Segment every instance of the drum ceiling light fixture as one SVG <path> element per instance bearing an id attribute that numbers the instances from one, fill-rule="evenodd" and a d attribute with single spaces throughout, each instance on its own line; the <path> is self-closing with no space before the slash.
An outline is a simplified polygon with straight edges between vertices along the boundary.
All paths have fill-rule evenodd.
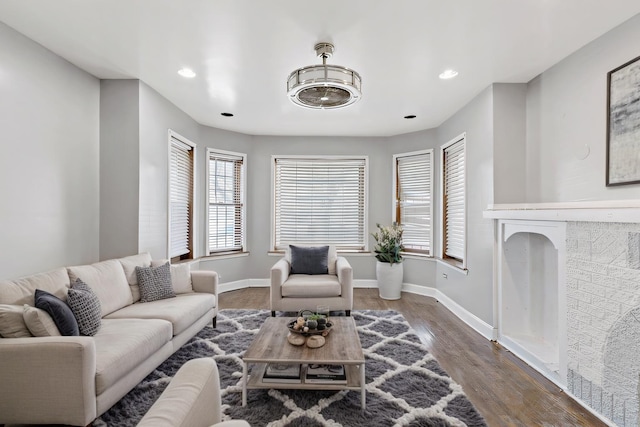
<path id="1" fill-rule="evenodd" d="M 287 82 L 287 93 L 292 102 L 303 107 L 315 109 L 331 109 L 344 107 L 353 104 L 361 98 L 361 77 L 356 71 L 340 66 L 326 64 L 326 60 L 331 57 L 334 51 L 334 44 L 323 42 L 316 44 L 314 48 L 318 57 L 322 59 L 322 64 L 307 66 L 293 71 L 289 76 Z"/>

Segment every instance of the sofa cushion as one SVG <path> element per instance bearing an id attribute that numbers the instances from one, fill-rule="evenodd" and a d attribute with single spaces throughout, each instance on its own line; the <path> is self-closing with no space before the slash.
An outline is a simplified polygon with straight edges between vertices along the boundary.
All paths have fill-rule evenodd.
<path id="1" fill-rule="evenodd" d="M 24 308 L 20 305 L 16 305 L 0 304 L 0 337 L 7 338 L 31 337 L 32 336 L 23 318 Z"/>
<path id="2" fill-rule="evenodd" d="M 156 319 L 103 319 L 101 328 L 93 338 L 96 350 L 96 394 L 98 395 L 130 372 L 172 339 L 171 324 L 167 321 Z"/>
<path id="3" fill-rule="evenodd" d="M 102 317 L 110 313 L 133 303 L 132 294 L 121 263 L 117 260 L 109 260 L 89 265 L 68 267 L 69 276 L 73 282 L 77 277 L 91 287 L 100 300 Z"/>
<path id="4" fill-rule="evenodd" d="M 341 286 L 338 280 L 337 276 L 328 274 L 324 275 L 305 275 L 293 274 L 287 279 L 281 287 L 281 295 L 284 297 L 306 297 L 310 298 L 319 297 L 332 297 L 341 295 Z"/>
<path id="5" fill-rule="evenodd" d="M 65 268 L 60 268 L 55 270 L 44 273 L 28 276 L 13 280 L 8 280 L 0 281 L 0 304 L 6 304 L 21 305 L 26 304 L 34 306 L 34 297 L 36 289 L 40 289 L 48 292 L 62 299 L 66 299 L 67 291 L 70 285 L 69 277 Z"/>
<path id="6" fill-rule="evenodd" d="M 191 279 L 191 274 L 190 270 L 191 262 L 183 262 L 178 264 L 171 264 L 171 283 L 175 294 L 189 293 L 194 291 Z M 153 268 L 164 264 L 169 260 L 154 260 L 150 263 Z"/>
<path id="7" fill-rule="evenodd" d="M 328 261 L 327 265 L 328 269 L 328 273 L 333 275 L 337 274 L 336 272 L 337 252 L 335 245 L 329 245 L 328 257 Z M 291 252 L 289 244 L 286 249 L 284 258 L 291 264 Z M 300 247 L 319 246 L 316 244 L 304 244 L 296 243 L 293 245 Z"/>
<path id="8" fill-rule="evenodd" d="M 80 279 L 76 279 L 68 293 L 67 301 L 78 324 L 79 330 L 82 335 L 88 336 L 92 336 L 96 334 L 100 328 L 101 324 L 101 308 L 99 299 L 89 286 Z"/>
<path id="9" fill-rule="evenodd" d="M 26 326 L 34 337 L 62 336 L 50 315 L 44 310 L 34 307 L 25 304 L 23 316 Z"/>
<path id="10" fill-rule="evenodd" d="M 35 306 L 47 312 L 52 318 L 62 336 L 78 336 L 79 334 L 78 324 L 69 306 L 62 300 L 54 295 L 36 288 L 35 295 Z"/>
<path id="11" fill-rule="evenodd" d="M 142 253 L 118 259 L 122 266 L 131 290 L 133 301 L 134 302 L 140 301 L 140 296 L 136 272 L 135 271 L 135 267 L 148 267 L 152 265 L 151 255 L 148 253 Z"/>
<path id="12" fill-rule="evenodd" d="M 201 317 L 214 307 L 216 306 L 216 298 L 213 294 L 197 293 L 185 294 L 178 295 L 174 298 L 155 301 L 147 303 L 137 303 L 124 308 L 113 313 L 106 317 L 108 319 L 124 319 L 128 318 L 151 319 L 163 319 L 169 321 L 173 326 L 173 336 L 178 335 L 190 326 Z"/>
<path id="13" fill-rule="evenodd" d="M 140 292 L 140 302 L 150 302 L 163 299 L 176 297 L 171 284 L 170 265 L 168 262 L 158 267 L 136 267 L 136 271 Z"/>
<path id="14" fill-rule="evenodd" d="M 291 255 L 291 274 L 306 274 L 311 275 L 328 274 L 328 246 L 308 247 L 301 247 L 293 245 L 290 245 Z"/>

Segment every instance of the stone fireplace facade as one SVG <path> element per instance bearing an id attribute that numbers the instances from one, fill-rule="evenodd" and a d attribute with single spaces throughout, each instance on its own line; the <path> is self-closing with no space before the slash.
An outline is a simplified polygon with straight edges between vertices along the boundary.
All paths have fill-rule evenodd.
<path id="1" fill-rule="evenodd" d="M 640 369 L 640 224 L 596 222 L 568 222 L 567 227 L 567 267 L 566 272 L 567 294 L 567 364 L 567 389 L 594 410 L 620 426 L 639 426 L 639 402 L 638 393 Z"/>
<path id="2" fill-rule="evenodd" d="M 497 205 L 490 206 L 483 217 L 494 219 L 495 233 L 494 258 L 496 276 L 494 280 L 494 328 L 496 339 L 552 381 L 576 398 L 578 402 L 612 425 L 623 427 L 640 427 L 640 200 Z M 525 346 L 521 346 L 503 332 L 509 327 L 506 323 L 521 321 L 501 315 L 513 301 L 504 300 L 508 295 L 505 291 L 515 287 L 520 290 L 545 289 L 545 296 L 558 297 L 558 371 L 552 372 L 545 365 L 545 360 Z M 509 251 L 523 254 L 529 261 L 516 260 L 526 267 L 534 264 L 536 272 L 541 265 L 531 243 L 521 245 L 519 249 L 508 245 L 507 240 L 515 233 L 541 234 L 550 239 L 557 250 L 557 292 L 549 284 L 554 275 L 513 274 L 513 268 L 518 266 Z M 552 304 L 542 305 L 538 301 L 526 308 L 541 310 L 546 313 L 555 308 Z"/>

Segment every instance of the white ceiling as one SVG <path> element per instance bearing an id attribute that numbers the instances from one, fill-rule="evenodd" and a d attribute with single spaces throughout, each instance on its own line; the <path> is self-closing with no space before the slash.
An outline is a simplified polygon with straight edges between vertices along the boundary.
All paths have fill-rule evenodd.
<path id="1" fill-rule="evenodd" d="M 144 81 L 201 124 L 256 135 L 309 135 L 390 136 L 438 126 L 493 82 L 527 82 L 574 51 L 640 12 L 640 0 L 326 0 L 322 1 L 257 0 L 0 0 L 0 20 L 95 76 L 107 79 L 134 78 Z M 328 63 L 353 68 L 362 75 L 363 97 L 359 103 L 337 110 L 309 110 L 293 105 L 286 96 L 286 77 L 296 68 L 321 62 L 315 55 L 314 44 L 321 41 L 333 42 L 337 49 Z M 459 71 L 459 77 L 446 81 L 438 79 L 438 74 L 449 67 Z M 190 66 L 198 75 L 190 80 L 178 76 L 177 69 Z M 231 118 L 221 117 L 222 111 L 236 114 Z M 402 117 L 411 113 L 418 117 L 410 121 Z"/>

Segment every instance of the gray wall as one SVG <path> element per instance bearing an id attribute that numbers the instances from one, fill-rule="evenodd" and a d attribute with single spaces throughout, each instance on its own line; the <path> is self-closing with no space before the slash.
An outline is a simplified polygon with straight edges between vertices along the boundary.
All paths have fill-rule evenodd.
<path id="1" fill-rule="evenodd" d="M 198 246 L 198 252 L 201 256 L 206 255 L 207 244 L 206 227 L 206 169 L 207 160 L 206 149 L 211 148 L 247 154 L 247 234 L 247 243 L 250 256 L 215 259 L 208 258 L 200 260 L 200 269 L 215 270 L 219 275 L 221 282 L 230 282 L 250 278 L 268 277 L 268 272 L 261 272 L 261 275 L 253 276 L 247 274 L 251 269 L 254 257 L 259 255 L 250 234 L 254 229 L 253 222 L 255 218 L 261 218 L 265 213 L 261 206 L 253 202 L 256 192 L 252 185 L 252 180 L 256 174 L 253 167 L 255 159 L 252 153 L 253 146 L 251 142 L 252 137 L 248 135 L 217 129 L 206 126 L 199 126 L 196 173 L 197 177 L 197 184 L 196 211 L 200 213 L 200 218 L 197 223 L 200 239 Z"/>
<path id="2" fill-rule="evenodd" d="M 98 258 L 99 211 L 99 80 L 84 72 L 0 22 L 0 122 L 2 130 L 2 154 L 0 158 L 0 240 L 0 278 L 13 278 L 63 266 L 93 261 Z"/>
<path id="3" fill-rule="evenodd" d="M 467 261 L 468 275 L 464 274 L 459 270 L 442 263 L 437 264 L 435 277 L 437 288 L 460 305 L 487 323 L 493 324 L 493 222 L 482 217 L 484 211 L 488 205 L 493 203 L 493 151 L 494 129 L 493 123 L 494 89 L 493 85 L 485 90 L 438 128 L 437 133 L 440 146 L 466 131 L 466 161 Z M 438 205 L 435 229 L 440 230 L 442 216 Z M 438 231 L 436 240 L 441 241 L 441 235 Z M 436 199 L 440 201 L 440 190 Z M 442 170 L 439 162 L 437 170 Z M 440 179 L 437 184 L 440 189 Z"/>
<path id="4" fill-rule="evenodd" d="M 168 258 L 168 224 L 169 138 L 168 133 L 170 129 L 197 144 L 198 140 L 198 124 L 186 114 L 169 101 L 147 85 L 141 82 L 139 88 L 140 112 L 139 110 L 140 124 L 139 148 L 140 152 L 139 173 L 139 219 L 138 252 L 150 252 L 153 258 Z M 196 211 L 195 223 L 198 223 L 201 213 Z"/>
<path id="5" fill-rule="evenodd" d="M 434 167 L 433 202 L 437 201 L 439 193 L 439 183 L 440 181 L 438 176 L 440 168 L 438 158 L 440 145 L 436 128 L 395 136 L 390 139 L 390 144 L 387 145 L 387 154 L 389 167 L 393 172 L 393 154 L 397 154 L 428 149 L 433 149 L 434 162 L 433 163 Z M 410 284 L 431 287 L 436 287 L 435 277 L 436 263 L 435 259 L 420 259 L 409 257 L 405 257 L 403 263 L 403 281 Z M 390 191 L 388 197 L 387 209 L 389 212 L 389 218 L 387 222 L 391 222 L 394 195 L 390 184 Z M 434 254 L 437 244 L 437 214 L 438 204 L 434 204 L 434 240 Z"/>
<path id="6" fill-rule="evenodd" d="M 602 36 L 543 73 L 528 84 L 527 97 L 527 193 L 529 202 L 561 202 L 566 201 L 636 199 L 640 197 L 640 188 L 636 185 L 606 188 L 605 183 L 606 114 L 607 72 L 640 55 L 636 41 L 640 39 L 640 14 Z M 585 159 L 585 145 L 589 147 L 590 153 Z"/>
<path id="7" fill-rule="evenodd" d="M 99 256 L 102 260 L 125 256 L 137 253 L 138 249 L 139 172 L 140 157 L 139 152 L 139 80 L 100 80 L 100 234 L 99 238 L 100 252 Z"/>
<path id="8" fill-rule="evenodd" d="M 523 203 L 527 201 L 526 194 L 526 96 L 527 84 L 493 84 L 493 126 L 494 130 L 493 153 L 493 171 L 494 203 Z"/>
<path id="9" fill-rule="evenodd" d="M 376 222 L 389 223 L 391 219 L 390 197 L 391 193 L 391 158 L 387 154 L 388 138 L 314 137 L 287 137 L 253 136 L 248 145 L 248 186 L 247 227 L 250 257 L 222 260 L 201 261 L 201 268 L 222 269 L 223 282 L 249 278 L 268 278 L 271 266 L 277 261 L 278 256 L 269 256 L 271 223 L 272 218 L 271 211 L 271 155 L 366 155 L 369 159 L 369 216 L 368 221 L 369 231 L 374 230 Z M 352 265 L 355 279 L 375 279 L 375 259 L 371 255 L 347 257 Z M 207 137 L 203 144 L 216 148 L 228 149 Z M 215 140 L 215 134 L 210 130 L 202 133 L 203 139 L 206 134 Z M 369 243 L 372 248 L 373 242 L 369 237 Z"/>

